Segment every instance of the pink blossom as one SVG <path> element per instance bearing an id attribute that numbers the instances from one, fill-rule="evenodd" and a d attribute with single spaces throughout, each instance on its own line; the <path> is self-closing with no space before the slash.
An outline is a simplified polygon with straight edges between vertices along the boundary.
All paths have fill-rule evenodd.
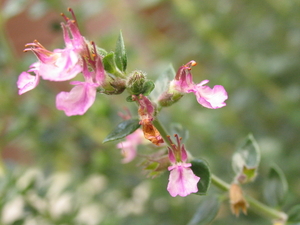
<path id="1" fill-rule="evenodd" d="M 168 135 L 168 138 L 171 144 L 168 148 L 168 153 L 169 159 L 172 165 L 167 168 L 170 172 L 169 181 L 167 189 L 172 197 L 174 197 L 178 195 L 184 197 L 192 193 L 198 192 L 197 184 L 201 177 L 196 176 L 193 172 L 189 167 L 191 167 L 191 163 L 187 163 L 188 155 L 184 145 L 181 142 L 181 137 L 180 139 L 176 133 L 175 136 L 177 143 L 178 144 L 174 144 L 171 138 Z"/>
<path id="2" fill-rule="evenodd" d="M 63 110 L 67 116 L 82 115 L 91 107 L 94 102 L 96 97 L 97 87 L 101 86 L 105 78 L 105 74 L 101 59 L 97 54 L 94 65 L 95 69 L 94 71 L 89 71 L 87 64 L 84 60 L 83 63 L 83 74 L 86 82 L 74 81 L 69 83 L 73 85 L 77 85 L 68 92 L 62 92 L 57 95 L 56 100 L 56 106 L 58 110 Z"/>
<path id="3" fill-rule="evenodd" d="M 145 140 L 141 129 L 137 129 L 136 131 L 125 137 L 126 141 L 121 142 L 117 144 L 117 148 L 121 149 L 121 152 L 123 156 L 124 157 L 122 161 L 123 163 L 127 163 L 131 161 L 136 157 L 137 149 L 138 145 L 139 145 Z"/>
<path id="4" fill-rule="evenodd" d="M 226 105 L 225 101 L 228 97 L 227 93 L 223 86 L 219 85 L 214 86 L 212 89 L 209 87 L 203 85 L 209 82 L 209 80 L 205 80 L 197 84 L 194 83 L 192 78 L 191 69 L 192 66 L 196 65 L 196 61 L 191 61 L 185 65 L 181 66 L 178 71 L 175 78 L 171 84 L 178 92 L 185 93 L 195 93 L 198 103 L 207 108 L 215 109 L 220 108 Z"/>
<path id="5" fill-rule="evenodd" d="M 174 197 L 178 195 L 184 197 L 192 193 L 196 193 L 198 191 L 197 184 L 199 182 L 200 178 L 196 176 L 193 172 L 189 167 L 191 167 L 191 163 L 178 162 L 178 163 L 168 167 L 169 172 L 170 170 L 169 182 L 167 188 L 167 189 L 172 197 Z"/>

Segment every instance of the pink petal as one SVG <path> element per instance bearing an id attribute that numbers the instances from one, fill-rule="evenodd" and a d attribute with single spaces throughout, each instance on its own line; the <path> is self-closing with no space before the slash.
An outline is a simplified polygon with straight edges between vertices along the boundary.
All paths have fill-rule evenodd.
<path id="1" fill-rule="evenodd" d="M 69 92 L 63 92 L 59 93 L 56 97 L 56 106 L 58 110 L 63 110 L 67 116 L 78 115 L 83 115 L 91 106 L 94 103 L 96 95 L 96 88 L 94 85 L 87 83 L 82 83 L 72 88 L 73 89 Z"/>
<path id="2" fill-rule="evenodd" d="M 174 197 L 178 195 L 184 197 L 192 193 L 196 193 L 198 191 L 197 184 L 200 179 L 200 178 L 196 176 L 190 168 L 187 168 L 192 164 L 188 163 L 183 163 L 185 164 L 176 164 L 172 166 L 169 167 L 169 170 L 171 170 L 169 178 L 169 181 L 167 189 L 172 197 Z"/>
<path id="3" fill-rule="evenodd" d="M 69 80 L 73 78 L 79 73 L 82 71 L 82 67 L 80 63 L 79 56 L 73 51 L 69 49 L 57 49 L 56 48 L 55 53 L 57 56 L 56 60 L 51 63 L 48 64 L 44 63 L 40 63 L 39 70 L 40 75 L 46 80 L 57 81 L 64 81 Z"/>
<path id="4" fill-rule="evenodd" d="M 138 145 L 142 143 L 144 140 L 144 135 L 142 130 L 141 129 L 137 129 L 136 131 L 126 137 L 126 141 L 118 143 L 116 148 L 120 148 L 123 156 L 124 156 L 123 160 L 122 161 L 123 163 L 127 163 L 131 161 L 136 157 L 137 149 Z"/>
<path id="5" fill-rule="evenodd" d="M 210 87 L 206 86 L 201 86 L 200 83 L 195 88 L 193 92 L 195 93 L 196 97 L 198 102 L 205 107 L 214 109 L 219 108 L 220 108 L 226 105 L 226 103 L 224 102 L 228 97 L 227 93 L 223 86 L 219 85 L 214 86 L 214 87 L 212 90 Z"/>
<path id="6" fill-rule="evenodd" d="M 19 76 L 17 83 L 17 87 L 19 88 L 19 95 L 20 95 L 28 91 L 33 89 L 38 85 L 39 81 L 39 76 L 37 73 L 36 76 L 30 74 L 26 72 L 22 72 Z"/>

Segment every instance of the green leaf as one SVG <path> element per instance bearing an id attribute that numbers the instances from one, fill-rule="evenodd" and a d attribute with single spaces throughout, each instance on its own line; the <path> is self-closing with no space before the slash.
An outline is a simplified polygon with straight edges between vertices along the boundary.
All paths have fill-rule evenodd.
<path id="1" fill-rule="evenodd" d="M 125 71 L 127 67 L 127 58 L 126 53 L 125 46 L 122 34 L 121 30 L 117 41 L 115 52 L 115 61 L 117 66 L 121 71 L 125 72 Z"/>
<path id="2" fill-rule="evenodd" d="M 154 82 L 150 80 L 147 80 L 144 84 L 143 90 L 144 89 L 142 94 L 145 96 L 148 96 L 153 90 L 155 86 Z"/>
<path id="3" fill-rule="evenodd" d="M 209 169 L 208 165 L 205 161 L 200 159 L 196 159 L 191 162 L 192 164 L 191 168 L 196 176 L 200 177 L 200 180 L 197 185 L 198 189 L 198 192 L 195 194 L 201 195 L 205 195 L 210 185 L 211 179 L 210 169 Z"/>
<path id="4" fill-rule="evenodd" d="M 172 65 L 170 64 L 166 69 L 166 70 L 162 72 L 162 73 L 155 82 L 155 88 L 151 93 L 151 95 L 150 95 L 152 99 L 158 99 L 158 97 L 166 91 L 168 90 L 169 84 L 174 78 L 176 74 L 176 73 Z"/>
<path id="5" fill-rule="evenodd" d="M 233 169 L 238 176 L 238 180 L 242 183 L 245 183 L 254 180 L 257 174 L 257 170 L 260 160 L 260 150 L 258 145 L 256 141 L 253 136 L 254 135 L 249 134 L 244 142 L 241 144 L 233 155 L 232 160 L 232 165 Z"/>
<path id="6" fill-rule="evenodd" d="M 114 74 L 116 71 L 115 56 L 114 52 L 111 52 L 107 54 L 103 59 L 104 69 L 108 72 L 112 74 Z"/>
<path id="7" fill-rule="evenodd" d="M 274 164 L 270 169 L 268 176 L 265 182 L 264 189 L 264 196 L 267 203 L 269 205 L 273 207 L 280 207 L 284 201 L 288 190 L 288 187 L 286 179 L 284 174 L 280 168 L 276 165 Z"/>
<path id="8" fill-rule="evenodd" d="M 104 139 L 103 143 L 104 143 L 116 140 L 123 138 L 128 135 L 132 133 L 140 127 L 139 120 L 140 119 L 128 119 L 130 120 L 126 120 L 117 125 L 113 131 Z"/>
<path id="9" fill-rule="evenodd" d="M 300 223 L 300 205 L 296 205 L 294 206 L 289 210 L 288 215 L 288 222 L 296 223 Z"/>
<path id="10" fill-rule="evenodd" d="M 210 223 L 216 216 L 218 212 L 220 207 L 220 203 L 216 196 L 208 196 L 203 199 L 202 200 L 196 212 L 193 217 L 188 224 L 189 225 L 206 225 Z"/>

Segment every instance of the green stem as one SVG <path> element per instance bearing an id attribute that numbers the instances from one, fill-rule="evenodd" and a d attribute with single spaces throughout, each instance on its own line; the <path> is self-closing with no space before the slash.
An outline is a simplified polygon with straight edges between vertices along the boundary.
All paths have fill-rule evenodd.
<path id="1" fill-rule="evenodd" d="M 153 124 L 158 131 L 159 131 L 161 136 L 167 145 L 171 147 L 171 143 L 169 139 L 167 137 L 169 136 L 166 131 L 162 124 L 161 124 L 157 118 L 153 121 Z"/>
<path id="2" fill-rule="evenodd" d="M 280 211 L 274 209 L 262 203 L 255 199 L 250 196 L 244 195 L 245 198 L 249 204 L 250 207 L 257 213 L 272 219 L 277 220 L 284 222 L 287 220 L 287 215 L 284 213 Z M 227 183 L 220 178 L 213 174 L 211 176 L 211 183 L 215 186 L 223 191 L 229 191 L 231 185 Z M 154 120 L 153 124 L 160 133 L 162 137 L 169 146 L 170 144 L 169 140 L 167 137 L 168 135 L 166 131 L 162 125 L 156 117 L 156 120 Z"/>

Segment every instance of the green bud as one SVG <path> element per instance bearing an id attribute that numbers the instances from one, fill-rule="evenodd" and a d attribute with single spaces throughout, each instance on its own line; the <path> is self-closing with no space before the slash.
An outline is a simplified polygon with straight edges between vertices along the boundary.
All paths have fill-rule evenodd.
<path id="1" fill-rule="evenodd" d="M 128 91 L 131 95 L 137 95 L 142 94 L 145 96 L 149 95 L 154 88 L 155 86 L 153 81 L 147 79 L 145 74 L 141 71 L 133 71 L 129 76 L 126 84 Z"/>

